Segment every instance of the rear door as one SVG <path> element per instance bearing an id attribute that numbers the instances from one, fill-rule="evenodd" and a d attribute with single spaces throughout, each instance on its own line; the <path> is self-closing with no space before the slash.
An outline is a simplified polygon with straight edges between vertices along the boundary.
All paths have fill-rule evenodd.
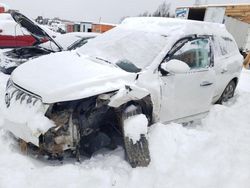
<path id="1" fill-rule="evenodd" d="M 183 73 L 168 74 L 164 76 L 161 76 L 162 86 L 162 95 L 161 118 L 162 122 L 165 122 L 189 117 L 206 112 L 209 110 L 214 92 L 215 80 L 215 73 L 213 67 L 213 57 L 211 49 L 210 37 L 203 37 L 199 37 L 193 38 L 187 41 L 181 41 L 175 45 L 179 46 L 175 52 L 167 57 L 166 61 L 173 59 L 177 59 L 183 61 L 190 67 L 190 71 Z"/>
<path id="2" fill-rule="evenodd" d="M 227 37 L 216 36 L 214 37 L 213 38 L 213 45 L 215 53 L 215 63 L 216 83 L 216 94 L 214 98 L 214 102 L 219 99 L 219 98 L 229 82 L 235 77 L 238 77 L 234 74 L 236 73 L 236 74 L 240 72 L 242 67 L 242 59 L 236 44 L 233 40 Z"/>

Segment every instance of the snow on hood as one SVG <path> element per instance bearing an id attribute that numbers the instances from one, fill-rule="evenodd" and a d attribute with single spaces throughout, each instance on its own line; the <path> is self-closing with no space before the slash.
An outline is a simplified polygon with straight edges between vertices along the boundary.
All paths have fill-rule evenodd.
<path id="1" fill-rule="evenodd" d="M 30 61 L 20 66 L 13 72 L 12 77 L 13 82 L 19 86 L 41 97 L 44 103 L 50 103 L 80 99 L 106 92 L 113 91 L 123 87 L 126 82 L 132 82 L 135 78 L 135 74 L 126 72 L 118 68 L 108 64 L 91 60 L 85 56 L 80 56 L 75 52 L 59 52 L 61 53 L 52 54 Z"/>

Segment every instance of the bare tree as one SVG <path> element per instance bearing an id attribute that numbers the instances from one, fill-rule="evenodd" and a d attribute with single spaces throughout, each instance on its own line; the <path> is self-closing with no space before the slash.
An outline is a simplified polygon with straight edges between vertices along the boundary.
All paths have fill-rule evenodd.
<path id="1" fill-rule="evenodd" d="M 144 12 L 138 15 L 140 17 L 173 17 L 175 16 L 171 15 L 170 8 L 171 10 L 171 3 L 167 3 L 165 0 L 162 4 L 160 4 L 155 12 L 151 13 L 147 11 Z M 121 22 L 126 18 L 128 17 L 126 16 L 125 16 L 121 18 L 120 21 Z"/>
<path id="2" fill-rule="evenodd" d="M 170 9 L 171 5 L 170 3 L 166 3 L 166 1 L 165 1 L 161 4 L 160 4 L 156 11 L 152 14 L 152 16 L 157 17 L 171 17 L 170 14 Z"/>
<path id="3" fill-rule="evenodd" d="M 159 5 L 156 11 L 152 13 L 152 14 L 147 11 L 146 11 L 143 13 L 138 15 L 138 16 L 147 17 L 152 17 L 150 16 L 155 17 L 173 17 L 170 12 L 171 4 L 166 2 L 165 0 L 163 3 Z"/>
<path id="4" fill-rule="evenodd" d="M 153 16 L 147 11 L 146 11 L 143 13 L 138 15 L 141 17 L 148 17 Z"/>

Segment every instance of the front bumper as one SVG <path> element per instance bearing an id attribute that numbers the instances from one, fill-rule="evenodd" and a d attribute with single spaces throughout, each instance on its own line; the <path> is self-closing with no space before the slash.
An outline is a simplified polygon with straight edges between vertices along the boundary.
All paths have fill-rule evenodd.
<path id="1" fill-rule="evenodd" d="M 18 138 L 20 138 L 27 142 L 29 142 L 39 147 L 39 136 L 44 133 L 50 128 L 54 126 L 52 123 L 45 126 L 45 124 L 50 121 L 42 115 L 46 113 L 49 106 L 42 103 L 41 98 L 30 93 L 15 85 L 10 79 L 7 84 L 5 96 L 5 110 L 4 108 L 5 116 L 5 121 L 3 127 L 7 130 L 14 134 Z M 32 123 L 36 123 L 37 125 L 32 126 Z"/>
<path id="2" fill-rule="evenodd" d="M 64 109 L 56 111 L 52 113 L 51 111 L 54 107 L 55 104 L 48 105 L 43 103 L 41 97 L 27 91 L 14 84 L 10 79 L 7 83 L 6 90 L 5 102 L 6 106 L 6 120 L 4 124 L 4 128 L 14 134 L 15 137 L 20 138 L 26 142 L 31 143 L 41 149 L 50 153 L 61 153 L 65 150 L 70 149 L 75 149 L 76 144 L 79 138 L 78 131 L 75 125 L 72 120 L 72 111 Z"/>

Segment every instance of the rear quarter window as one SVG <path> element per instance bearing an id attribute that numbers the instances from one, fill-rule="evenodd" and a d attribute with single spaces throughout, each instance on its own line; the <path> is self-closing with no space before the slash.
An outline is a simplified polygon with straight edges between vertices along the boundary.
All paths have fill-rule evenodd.
<path id="1" fill-rule="evenodd" d="M 234 54 L 238 52 L 238 48 L 235 42 L 231 38 L 227 37 L 218 37 L 218 41 L 221 53 L 221 55 L 225 56 L 227 55 Z"/>

